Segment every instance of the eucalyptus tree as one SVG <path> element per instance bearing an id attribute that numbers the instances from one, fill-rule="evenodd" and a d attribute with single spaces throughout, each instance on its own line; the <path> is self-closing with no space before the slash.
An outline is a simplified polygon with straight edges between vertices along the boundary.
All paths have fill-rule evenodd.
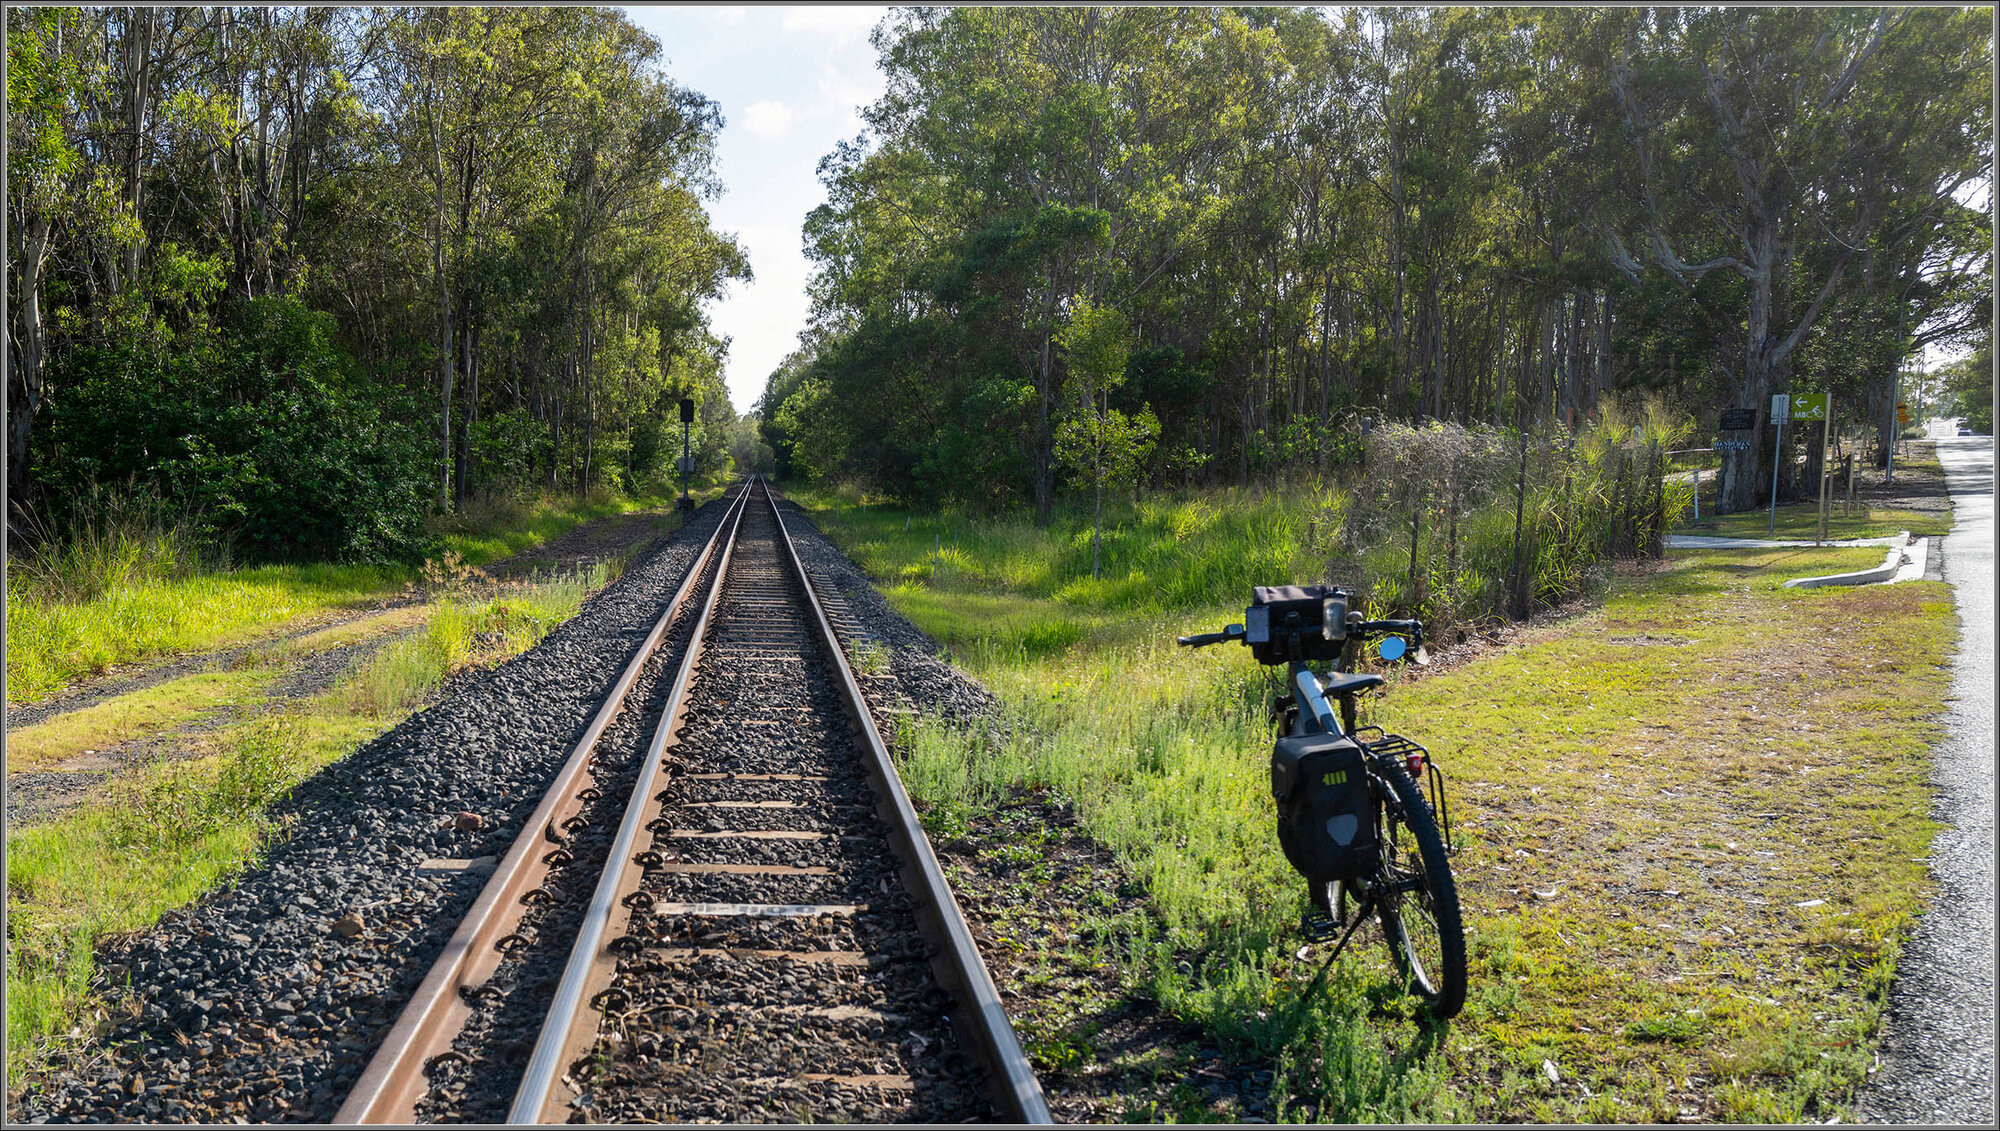
<path id="1" fill-rule="evenodd" d="M 1914 143 L 1941 135 L 1932 125 L 1943 120 L 1965 135 L 1967 105 L 1956 92 L 1986 68 L 1971 68 L 1962 45 L 1983 24 L 1966 13 L 1927 9 L 1726 8 L 1623 12 L 1624 35 L 1606 66 L 1637 155 L 1642 240 L 1610 236 L 1612 260 L 1631 280 L 1654 268 L 1689 287 L 1711 271 L 1731 270 L 1746 280 L 1747 307 L 1740 367 L 1731 372 L 1730 399 L 1762 412 L 1771 393 L 1789 385 L 1790 363 L 1854 268 L 1876 242 L 1899 189 L 1946 195 L 1987 160 L 1972 160 L 1982 144 L 1968 135 L 1959 147 L 1921 149 Z M 1760 495 L 1757 452 L 1731 451 L 1724 456 L 1720 502 L 1728 510 L 1749 509 Z M 1913 87 L 1904 82 L 1942 47 L 1954 65 Z M 1916 163 L 1903 177 L 1884 173 Z"/>

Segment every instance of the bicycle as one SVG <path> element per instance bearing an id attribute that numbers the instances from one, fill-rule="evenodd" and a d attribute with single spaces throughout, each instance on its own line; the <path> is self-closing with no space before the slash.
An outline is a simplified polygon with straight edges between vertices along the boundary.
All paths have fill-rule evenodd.
<path id="1" fill-rule="evenodd" d="M 1307 880 L 1313 906 L 1301 926 L 1314 942 L 1341 934 L 1320 973 L 1321 978 L 1364 920 L 1376 919 L 1405 986 L 1441 1021 L 1459 1013 L 1466 993 L 1466 959 L 1460 907 L 1449 864 L 1450 818 L 1442 774 L 1423 746 L 1375 726 L 1357 727 L 1357 696 L 1384 683 L 1380 674 L 1351 671 L 1365 640 L 1379 637 L 1378 655 L 1392 663 L 1422 646 L 1421 620 L 1368 620 L 1350 609 L 1351 595 L 1340 587 L 1256 586 L 1244 623 L 1177 639 L 1179 645 L 1197 648 L 1233 640 L 1249 646 L 1261 664 L 1287 666 L 1289 694 L 1275 696 L 1271 716 L 1278 733 L 1270 762 L 1280 844 L 1293 868 Z M 1314 663 L 1332 663 L 1333 671 L 1323 678 L 1310 670 Z M 1328 700 L 1339 702 L 1338 718 Z"/>

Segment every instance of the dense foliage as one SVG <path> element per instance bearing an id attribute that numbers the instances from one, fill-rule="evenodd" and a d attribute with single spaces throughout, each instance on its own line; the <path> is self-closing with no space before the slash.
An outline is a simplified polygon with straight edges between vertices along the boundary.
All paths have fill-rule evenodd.
<path id="1" fill-rule="evenodd" d="M 1123 9 L 899 8 L 875 33 L 888 91 L 866 114 L 870 132 L 821 163 L 830 200 L 806 222 L 817 320 L 798 353 L 772 375 L 760 410 L 764 435 L 787 470 L 860 480 L 910 501 L 996 506 L 1031 498 L 1045 519 L 1058 487 L 1093 488 L 1102 465 L 1063 459 L 1065 429 L 1152 416 L 1156 441 L 1137 470 L 1145 484 L 1244 481 L 1278 467 L 1353 460 L 1361 417 L 1578 430 L 1608 394 L 1629 405 L 1654 392 L 1713 426 L 1721 406 L 1765 407 L 1773 391 L 1831 390 L 1847 423 L 1887 425 L 1891 374 L 1926 343 L 1969 344 L 1987 334 L 1991 226 L 1978 204 L 1991 161 L 1991 23 L 1974 9 Z M 1080 398 L 1059 338 L 1079 312 L 1114 310 L 1134 331 L 1123 379 Z M 1742 510 L 1769 485 L 1771 429 L 1757 431 L 1764 449 L 1724 457 L 1723 503 Z"/>
<path id="2" fill-rule="evenodd" d="M 724 344 L 708 331 L 703 304 L 749 270 L 739 247 L 710 227 L 702 202 L 714 194 L 713 143 L 722 123 L 714 102 L 663 77 L 659 46 L 613 10 L 561 8 L 178 8 L 8 9 L 10 524 L 18 532 L 61 532 L 92 486 L 149 489 L 186 507 L 209 538 L 250 559 L 400 559 L 420 551 L 426 516 L 463 507 L 468 493 L 511 488 L 632 488 L 669 471 L 679 451 L 678 398 L 698 400 L 702 466 L 722 468 L 741 438 L 720 381 Z"/>

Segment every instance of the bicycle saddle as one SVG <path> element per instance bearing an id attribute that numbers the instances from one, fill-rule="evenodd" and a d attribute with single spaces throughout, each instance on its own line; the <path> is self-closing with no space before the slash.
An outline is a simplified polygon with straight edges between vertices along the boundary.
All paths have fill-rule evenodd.
<path id="1" fill-rule="evenodd" d="M 1330 673 L 1322 678 L 1323 694 L 1329 697 L 1339 697 L 1350 696 L 1380 686 L 1384 681 L 1384 676 L 1376 673 Z"/>

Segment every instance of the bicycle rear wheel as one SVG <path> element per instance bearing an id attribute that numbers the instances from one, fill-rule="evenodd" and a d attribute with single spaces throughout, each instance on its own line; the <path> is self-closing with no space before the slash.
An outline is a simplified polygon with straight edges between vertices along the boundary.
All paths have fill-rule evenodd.
<path id="1" fill-rule="evenodd" d="M 1400 766 L 1377 767 L 1394 794 L 1384 799 L 1386 820 L 1382 867 L 1376 878 L 1378 919 L 1395 964 L 1411 992 L 1424 999 L 1430 1013 L 1439 1020 L 1455 1016 L 1463 1006 L 1466 990 L 1466 957 L 1460 907 L 1445 848 L 1429 806 L 1416 782 Z"/>

